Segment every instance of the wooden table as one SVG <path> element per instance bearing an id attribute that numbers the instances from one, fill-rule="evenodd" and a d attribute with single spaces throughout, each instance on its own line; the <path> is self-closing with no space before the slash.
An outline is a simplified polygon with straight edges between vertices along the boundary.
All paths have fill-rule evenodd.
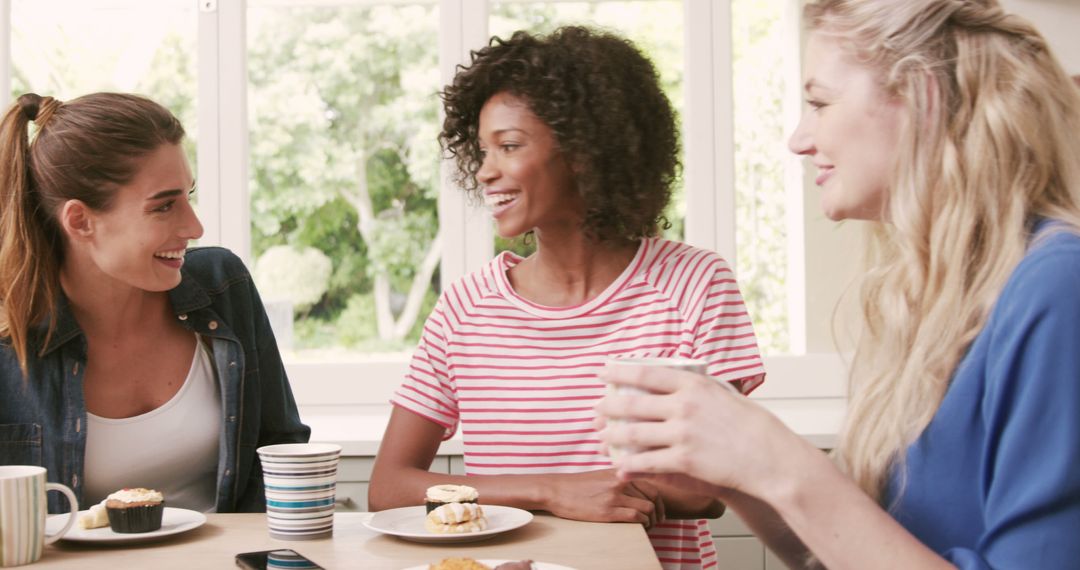
<path id="1" fill-rule="evenodd" d="M 371 531 L 362 524 L 371 513 L 335 513 L 334 537 L 310 541 L 285 541 L 269 538 L 264 514 L 209 514 L 207 523 L 196 529 L 156 542 L 126 546 L 100 546 L 88 543 L 61 541 L 46 547 L 42 559 L 30 568 L 77 568 L 81 570 L 118 570 L 131 568 L 176 569 L 219 569 L 236 568 L 234 558 L 237 553 L 285 548 L 293 549 L 329 570 L 346 569 L 396 570 L 437 561 L 446 557 L 469 557 L 477 559 L 530 559 L 568 566 L 580 570 L 659 570 L 661 566 L 642 527 L 635 524 L 585 523 L 539 514 L 526 526 L 480 542 L 442 545 L 413 543 Z"/>

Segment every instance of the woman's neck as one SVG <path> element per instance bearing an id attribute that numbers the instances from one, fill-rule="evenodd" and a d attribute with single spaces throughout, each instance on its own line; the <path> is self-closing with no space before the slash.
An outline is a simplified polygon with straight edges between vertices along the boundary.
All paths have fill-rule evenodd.
<path id="1" fill-rule="evenodd" d="M 542 234 L 538 230 L 536 252 L 510 269 L 507 274 L 516 293 L 532 302 L 545 306 L 560 307 L 575 306 L 585 303 L 599 295 L 617 279 L 631 262 L 635 255 L 639 244 L 631 239 L 612 242 L 600 242 L 589 238 L 581 232 L 563 232 Z"/>
<path id="2" fill-rule="evenodd" d="M 172 311 L 167 292 L 146 291 L 117 281 L 101 272 L 96 266 L 65 261 L 60 272 L 60 283 L 76 320 L 88 337 L 117 339 L 129 335 L 133 331 L 146 330 L 171 319 Z"/>

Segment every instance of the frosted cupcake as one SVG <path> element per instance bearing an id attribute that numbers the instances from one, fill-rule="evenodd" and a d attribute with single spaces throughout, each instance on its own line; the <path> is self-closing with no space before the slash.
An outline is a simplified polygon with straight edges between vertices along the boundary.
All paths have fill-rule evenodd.
<path id="1" fill-rule="evenodd" d="M 108 495 L 105 505 L 110 527 L 116 533 L 143 533 L 157 530 L 161 527 L 164 508 L 164 498 L 162 493 L 154 490 L 142 488 L 126 488 Z"/>

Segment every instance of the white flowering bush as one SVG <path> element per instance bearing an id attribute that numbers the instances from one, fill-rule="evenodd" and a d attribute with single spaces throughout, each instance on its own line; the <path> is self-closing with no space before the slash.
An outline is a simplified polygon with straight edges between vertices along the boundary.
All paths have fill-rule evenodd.
<path id="1" fill-rule="evenodd" d="M 332 271 L 332 264 L 330 258 L 318 249 L 310 247 L 301 248 L 285 245 L 269 247 L 256 261 L 253 275 L 257 286 L 264 301 L 288 301 L 292 304 L 294 312 L 303 313 L 319 301 L 327 291 Z"/>

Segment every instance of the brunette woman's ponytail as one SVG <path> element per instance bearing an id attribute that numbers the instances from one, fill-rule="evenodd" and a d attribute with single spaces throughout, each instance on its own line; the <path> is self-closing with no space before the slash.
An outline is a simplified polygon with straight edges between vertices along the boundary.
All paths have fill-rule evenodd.
<path id="1" fill-rule="evenodd" d="M 54 310 L 59 284 L 59 238 L 49 216 L 41 210 L 30 171 L 29 122 L 36 122 L 38 132 L 44 129 L 60 105 L 60 101 L 30 93 L 20 96 L 0 124 L 0 337 L 8 340 L 16 354 L 20 367 L 25 375 L 27 371 L 28 331 L 31 325 L 46 317 L 50 318 L 48 332 L 52 330 Z"/>

